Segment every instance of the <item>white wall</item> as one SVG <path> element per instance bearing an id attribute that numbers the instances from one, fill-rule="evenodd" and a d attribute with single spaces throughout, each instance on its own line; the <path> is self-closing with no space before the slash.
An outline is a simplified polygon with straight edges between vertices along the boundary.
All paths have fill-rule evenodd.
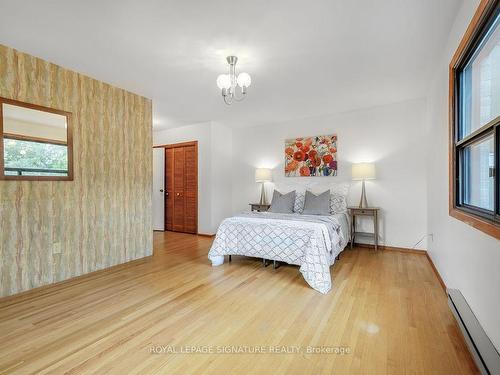
<path id="1" fill-rule="evenodd" d="M 495 239 L 448 215 L 448 65 L 479 3 L 479 0 L 465 1 L 457 16 L 438 68 L 429 95 L 428 118 L 429 124 L 428 145 L 429 143 L 428 166 L 428 231 L 433 234 L 434 241 L 429 243 L 429 254 L 448 288 L 455 288 L 461 291 L 483 327 L 496 347 L 500 352 L 500 300 L 499 296 L 500 284 L 500 241 Z"/>
<path id="2" fill-rule="evenodd" d="M 259 201 L 259 185 L 254 182 L 254 168 L 259 167 L 273 168 L 273 182 L 315 182 L 323 184 L 351 180 L 351 163 L 366 161 L 376 162 L 377 180 L 367 181 L 367 192 L 369 204 L 382 207 L 381 232 L 381 243 L 391 246 L 412 248 L 427 232 L 425 150 L 424 138 L 425 132 L 425 100 L 422 99 L 345 113 L 297 120 L 275 125 L 263 126 L 233 130 L 233 211 L 237 212 L 248 208 L 248 203 Z M 328 134 L 338 134 L 338 177 L 284 177 L 284 139 L 295 137 Z M 361 186 L 360 182 L 353 182 L 349 198 L 349 204 L 358 204 Z M 416 248 L 426 249 L 425 238 Z"/>
<path id="3" fill-rule="evenodd" d="M 211 122 L 205 122 L 166 130 L 153 133 L 153 145 L 171 144 L 192 141 L 198 141 L 198 233 L 212 233 L 211 212 L 211 165 L 210 161 L 211 149 Z"/>
<path id="4" fill-rule="evenodd" d="M 231 214 L 231 178 L 232 130 L 226 126 L 215 122 L 204 122 L 191 125 L 154 132 L 153 137 L 153 145 L 171 144 L 192 141 L 198 141 L 198 232 L 204 234 L 214 234 L 222 219 Z"/>
<path id="5" fill-rule="evenodd" d="M 211 167 L 212 175 L 211 188 L 212 201 L 211 224 L 211 233 L 215 233 L 221 221 L 226 217 L 231 216 L 232 212 L 231 206 L 232 198 L 232 160 L 233 156 L 232 137 L 232 129 L 222 124 L 212 122 L 211 131 Z"/>

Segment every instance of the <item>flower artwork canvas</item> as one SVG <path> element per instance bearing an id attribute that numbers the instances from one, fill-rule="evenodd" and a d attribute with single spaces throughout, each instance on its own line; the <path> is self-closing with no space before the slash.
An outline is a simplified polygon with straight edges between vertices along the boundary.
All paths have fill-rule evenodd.
<path id="1" fill-rule="evenodd" d="M 318 136 L 291 139 L 285 140 L 285 176 L 290 177 L 329 176 L 337 176 L 337 135 L 324 135 Z"/>

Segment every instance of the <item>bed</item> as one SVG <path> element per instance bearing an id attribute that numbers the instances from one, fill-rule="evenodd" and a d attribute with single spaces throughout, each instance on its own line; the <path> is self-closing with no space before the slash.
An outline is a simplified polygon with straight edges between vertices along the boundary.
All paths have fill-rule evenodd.
<path id="1" fill-rule="evenodd" d="M 208 256 L 213 266 L 219 266 L 223 264 L 225 255 L 241 255 L 279 261 L 300 266 L 300 270 L 306 282 L 314 289 L 324 294 L 328 293 L 331 288 L 330 266 L 334 264 L 337 257 L 344 249 L 349 239 L 349 227 L 347 214 L 343 213 L 328 215 L 307 215 L 295 213 L 289 214 L 262 212 L 247 212 L 225 219 L 220 225 Z"/>

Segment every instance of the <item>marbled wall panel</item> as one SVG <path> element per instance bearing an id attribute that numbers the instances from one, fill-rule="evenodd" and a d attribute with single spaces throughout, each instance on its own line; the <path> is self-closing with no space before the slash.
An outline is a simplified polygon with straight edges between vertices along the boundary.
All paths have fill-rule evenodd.
<path id="1" fill-rule="evenodd" d="M 6 296 L 108 267 L 152 254 L 152 217 L 151 213 L 152 175 L 152 104 L 150 100 L 4 46 L 0 45 L 0 96 L 73 112 L 74 181 L 0 181 L 0 296 Z"/>

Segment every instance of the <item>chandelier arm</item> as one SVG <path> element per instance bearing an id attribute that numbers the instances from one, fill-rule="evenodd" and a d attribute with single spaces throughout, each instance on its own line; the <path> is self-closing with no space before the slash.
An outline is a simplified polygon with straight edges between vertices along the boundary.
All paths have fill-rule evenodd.
<path id="1" fill-rule="evenodd" d="M 223 99 L 226 105 L 230 105 L 232 104 L 232 100 L 228 101 L 227 99 L 228 95 L 224 95 L 226 96 L 223 96 Z"/>
<path id="2" fill-rule="evenodd" d="M 246 94 L 242 94 L 242 96 L 241 97 L 237 97 L 236 94 L 233 99 L 238 102 L 239 102 L 243 101 L 246 97 Z"/>

